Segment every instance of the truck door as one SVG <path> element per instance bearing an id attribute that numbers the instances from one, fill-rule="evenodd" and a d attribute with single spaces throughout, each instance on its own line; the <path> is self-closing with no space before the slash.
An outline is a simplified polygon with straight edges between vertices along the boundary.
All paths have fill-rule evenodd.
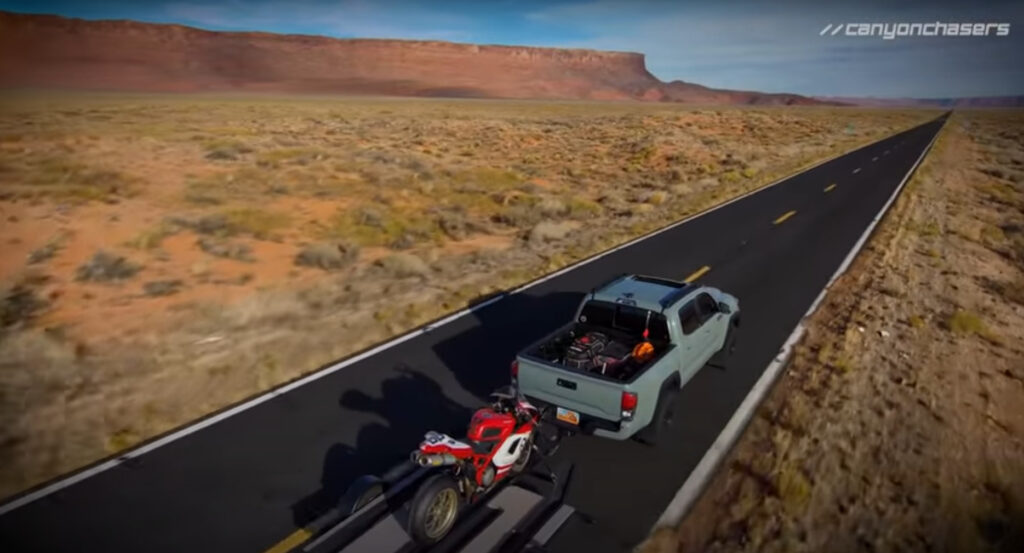
<path id="1" fill-rule="evenodd" d="M 695 300 L 691 300 L 678 309 L 678 316 L 681 334 L 678 346 L 679 356 L 681 384 L 685 384 L 703 365 L 704 337 L 701 331 L 700 315 Z"/>
<path id="2" fill-rule="evenodd" d="M 701 328 L 696 332 L 701 335 L 702 349 L 700 359 L 701 366 L 707 362 L 723 345 L 728 323 L 727 317 L 719 310 L 717 302 L 707 292 L 698 295 L 695 300 Z"/>

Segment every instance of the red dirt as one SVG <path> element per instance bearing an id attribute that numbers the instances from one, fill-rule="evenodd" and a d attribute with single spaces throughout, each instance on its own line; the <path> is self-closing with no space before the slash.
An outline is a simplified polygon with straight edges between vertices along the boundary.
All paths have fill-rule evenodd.
<path id="1" fill-rule="evenodd" d="M 405 96 L 665 101 L 730 104 L 820 104 L 825 102 L 796 95 L 718 90 L 680 81 L 663 83 L 646 70 L 643 53 L 464 44 L 435 41 L 348 39 L 252 32 L 215 32 L 177 25 L 150 24 L 132 21 L 90 21 L 47 15 L 31 15 L 0 12 L 0 51 L 19 53 L 0 57 L 0 87 L 22 87 L 167 92 L 235 91 L 258 92 L 374 94 Z"/>

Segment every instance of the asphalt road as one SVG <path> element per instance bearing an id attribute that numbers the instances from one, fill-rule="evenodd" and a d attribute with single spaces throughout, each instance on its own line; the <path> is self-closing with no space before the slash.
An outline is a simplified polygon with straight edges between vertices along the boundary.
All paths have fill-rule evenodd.
<path id="1" fill-rule="evenodd" d="M 381 471 L 407 456 L 428 429 L 460 434 L 472 411 L 493 389 L 508 382 L 507 368 L 516 351 L 567 321 L 585 291 L 620 272 L 635 272 L 681 279 L 706 265 L 711 268 L 699 280 L 738 296 L 744 316 L 737 353 L 727 370 L 705 367 L 680 393 L 674 437 L 658 448 L 586 437 L 568 439 L 558 453 L 577 464 L 567 502 L 594 519 L 592 526 L 575 519 L 553 537 L 552 551 L 625 552 L 641 541 L 845 257 L 941 126 L 939 119 L 848 154 L 684 224 L 591 262 L 157 449 L 0 516 L 0 549 L 7 552 L 52 551 L 259 553 L 266 550 L 329 507 L 357 475 Z"/>

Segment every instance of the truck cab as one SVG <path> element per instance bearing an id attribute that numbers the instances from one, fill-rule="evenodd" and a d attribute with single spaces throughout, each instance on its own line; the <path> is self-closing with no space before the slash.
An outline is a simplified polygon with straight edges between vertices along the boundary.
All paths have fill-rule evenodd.
<path id="1" fill-rule="evenodd" d="M 546 407 L 550 422 L 568 432 L 581 432 L 614 439 L 636 438 L 653 444 L 672 418 L 672 403 L 678 390 L 718 353 L 730 351 L 739 321 L 739 304 L 735 297 L 714 288 L 649 276 L 622 275 L 591 291 L 581 302 L 570 322 L 518 354 L 513 366 L 513 381 L 531 402 Z"/>

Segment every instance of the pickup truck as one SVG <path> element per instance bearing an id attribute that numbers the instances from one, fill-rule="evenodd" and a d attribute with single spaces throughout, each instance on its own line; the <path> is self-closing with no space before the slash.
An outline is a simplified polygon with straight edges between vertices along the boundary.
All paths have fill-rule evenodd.
<path id="1" fill-rule="evenodd" d="M 583 433 L 620 440 L 632 438 L 651 445 L 657 443 L 672 423 L 675 399 L 680 389 L 710 360 L 721 366 L 735 345 L 736 332 L 740 323 L 738 299 L 714 288 L 649 276 L 623 275 L 593 290 L 583 299 L 572 321 L 519 353 L 511 367 L 513 383 L 530 402 L 544 409 L 546 420 L 564 433 Z"/>

